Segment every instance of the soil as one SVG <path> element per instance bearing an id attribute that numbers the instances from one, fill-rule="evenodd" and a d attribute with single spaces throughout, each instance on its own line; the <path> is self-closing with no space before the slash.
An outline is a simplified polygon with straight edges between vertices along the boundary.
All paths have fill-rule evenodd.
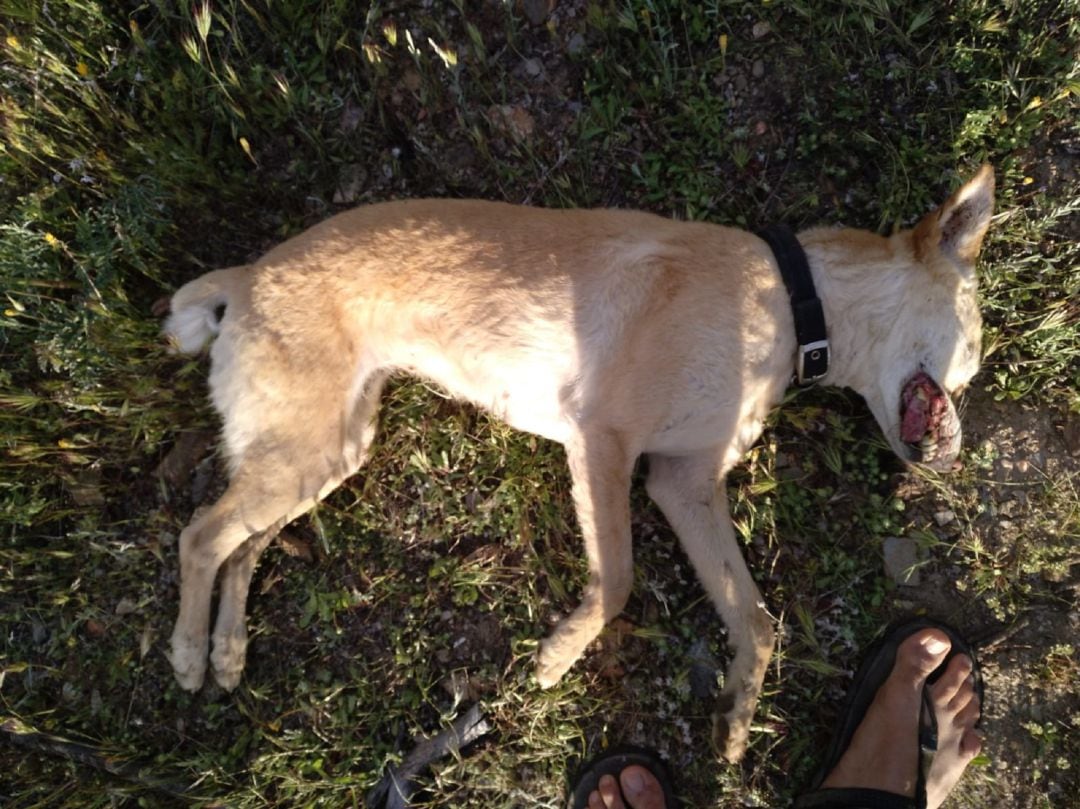
<path id="1" fill-rule="evenodd" d="M 1075 805 L 1077 784 L 1074 766 L 1080 753 L 1075 735 L 1076 722 L 1080 714 L 1075 646 L 1080 635 L 1080 613 L 1077 609 L 1078 581 L 1074 570 L 1047 584 L 1051 598 L 1029 602 L 1021 612 L 1002 623 L 964 588 L 963 571 L 946 563 L 931 566 L 920 587 L 911 592 L 911 601 L 933 614 L 959 616 L 977 645 L 986 683 L 986 699 L 981 729 L 994 780 L 970 778 L 964 783 L 969 794 L 956 796 L 956 805 L 1035 807 Z M 1080 449 L 1075 442 L 1076 416 L 994 401 L 986 394 L 971 395 L 964 417 L 968 445 L 993 451 L 996 456 L 976 494 L 984 510 L 970 522 L 970 530 L 982 540 L 988 552 L 1008 552 L 1024 533 L 1025 540 L 1039 542 L 1040 509 L 1046 503 L 1042 495 L 1048 483 L 1080 482 Z M 1057 721 L 1071 739 L 1055 759 L 1046 760 L 1044 734 Z M 935 510 L 941 506 L 928 499 L 921 507 Z"/>

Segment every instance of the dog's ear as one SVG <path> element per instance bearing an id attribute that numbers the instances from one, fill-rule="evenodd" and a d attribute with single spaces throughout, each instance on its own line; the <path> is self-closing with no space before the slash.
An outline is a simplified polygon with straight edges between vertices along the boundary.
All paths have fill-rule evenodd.
<path id="1" fill-rule="evenodd" d="M 992 167 L 985 163 L 976 175 L 956 192 L 937 210 L 927 215 L 919 222 L 914 231 L 915 254 L 922 260 L 929 258 L 935 249 L 965 271 L 973 268 L 993 212 L 994 198 L 994 176 Z"/>

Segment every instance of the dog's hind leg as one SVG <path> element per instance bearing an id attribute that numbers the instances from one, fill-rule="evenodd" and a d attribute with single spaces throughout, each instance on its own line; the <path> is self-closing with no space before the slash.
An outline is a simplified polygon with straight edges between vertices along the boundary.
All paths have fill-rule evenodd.
<path id="1" fill-rule="evenodd" d="M 295 489 L 296 482 L 260 474 L 250 466 L 241 465 L 223 496 L 206 512 L 197 518 L 181 532 L 179 545 L 181 585 L 179 614 L 171 637 L 169 658 L 179 684 L 186 690 L 196 690 L 202 686 L 207 664 L 208 636 L 213 582 L 220 567 L 227 558 L 248 539 L 271 528 L 280 517 L 282 501 L 292 501 L 288 489 Z"/>
<path id="2" fill-rule="evenodd" d="M 253 574 L 259 557 L 284 525 L 310 508 L 307 502 L 298 505 L 293 514 L 284 517 L 268 529 L 244 542 L 223 564 L 220 579 L 218 612 L 212 637 L 213 649 L 210 660 L 213 675 L 217 683 L 227 690 L 232 690 L 239 682 L 245 663 L 248 638 L 246 623 L 246 603 Z M 342 462 L 341 470 L 323 485 L 316 499 L 324 497 L 360 468 L 367 460 L 376 429 L 376 416 L 386 375 L 380 371 L 369 377 L 347 424 L 343 425 L 342 433 L 347 438 L 341 452 Z"/>
<path id="3" fill-rule="evenodd" d="M 536 676 L 542 688 L 555 684 L 581 655 L 588 644 L 598 636 L 606 623 L 620 613 L 626 604 L 633 581 L 629 496 L 631 474 L 636 454 L 629 451 L 621 437 L 607 431 L 595 431 L 565 445 L 573 483 L 573 495 L 588 560 L 589 577 L 581 603 L 573 613 L 562 621 L 541 644 L 538 654 Z"/>
<path id="4" fill-rule="evenodd" d="M 745 751 L 751 721 L 775 640 L 775 633 L 759 592 L 743 559 L 729 514 L 727 499 L 722 480 L 718 480 L 716 452 L 709 452 L 692 456 L 672 457 L 650 455 L 647 491 L 661 509 L 680 540 L 704 587 L 726 626 L 733 655 L 719 699 L 714 728 L 715 739 L 724 757 L 732 763 L 740 760 Z"/>

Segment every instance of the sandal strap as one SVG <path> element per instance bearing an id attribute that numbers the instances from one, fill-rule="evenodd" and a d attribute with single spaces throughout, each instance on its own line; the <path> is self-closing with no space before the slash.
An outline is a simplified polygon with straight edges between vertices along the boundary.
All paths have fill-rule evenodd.
<path id="1" fill-rule="evenodd" d="M 918 803 L 914 799 L 897 794 L 874 789 L 860 788 L 830 788 L 819 790 L 799 797 L 794 804 L 795 809 L 918 809 Z"/>

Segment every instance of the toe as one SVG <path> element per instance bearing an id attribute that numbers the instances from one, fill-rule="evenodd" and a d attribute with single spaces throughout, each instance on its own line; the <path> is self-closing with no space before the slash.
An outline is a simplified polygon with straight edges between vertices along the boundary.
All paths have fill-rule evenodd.
<path id="1" fill-rule="evenodd" d="M 636 765 L 631 765 L 623 770 L 620 774 L 620 782 L 623 791 L 632 809 L 665 809 L 665 804 L 662 788 L 655 775 L 646 768 Z"/>
<path id="2" fill-rule="evenodd" d="M 967 655 L 959 654 L 951 659 L 943 675 L 934 683 L 930 686 L 929 690 L 936 707 L 946 709 L 953 700 L 965 689 L 973 691 L 973 680 L 969 679 L 973 669 L 972 662 Z"/>
<path id="3" fill-rule="evenodd" d="M 957 711 L 953 719 L 953 723 L 958 727 L 965 727 L 972 728 L 978 720 L 980 716 L 981 708 L 978 696 L 972 692 L 965 703 L 958 705 L 955 700 L 950 706 L 957 708 Z"/>
<path id="4" fill-rule="evenodd" d="M 969 730 L 961 737 L 960 746 L 961 755 L 970 760 L 980 753 L 982 746 L 982 739 L 980 734 L 973 730 Z"/>
<path id="5" fill-rule="evenodd" d="M 950 641 L 945 633 L 937 629 L 927 629 L 915 633 L 903 641 L 898 648 L 895 665 L 889 679 L 898 684 L 903 684 L 921 690 L 928 676 L 938 667 L 950 648 Z"/>
<path id="6" fill-rule="evenodd" d="M 603 805 L 609 809 L 625 809 L 620 790 L 619 785 L 615 778 L 611 775 L 606 774 L 602 776 L 599 782 L 598 788 L 603 801 Z"/>
<path id="7" fill-rule="evenodd" d="M 599 792 L 594 790 L 594 791 L 590 793 L 588 801 L 588 809 L 607 809 L 607 807 Z"/>

